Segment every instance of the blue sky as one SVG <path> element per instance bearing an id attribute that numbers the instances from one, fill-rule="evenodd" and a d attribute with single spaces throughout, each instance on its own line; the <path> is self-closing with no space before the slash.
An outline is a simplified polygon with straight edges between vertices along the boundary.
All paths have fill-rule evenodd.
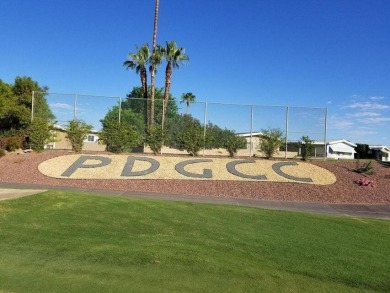
<path id="1" fill-rule="evenodd" d="M 172 93 L 177 99 L 185 92 L 193 92 L 199 101 L 267 105 L 280 105 L 318 107 L 328 107 L 328 138 L 345 138 L 355 142 L 390 145 L 390 1 L 385 0 L 323 1 L 204 1 L 160 0 L 160 9 L 157 42 L 161 44 L 173 40 L 186 49 L 190 62 L 173 72 Z M 56 0 L 1 0 L 0 5 L 0 29 L 1 33 L 0 60 L 0 79 L 11 84 L 16 76 L 30 76 L 42 85 L 47 85 L 52 92 L 116 96 L 124 97 L 134 86 L 140 86 L 139 77 L 133 72 L 125 70 L 122 65 L 129 52 L 135 51 L 135 45 L 152 42 L 154 0 L 133 1 L 129 0 L 94 1 Z M 241 120 L 232 118 L 227 110 L 214 109 L 215 115 L 222 114 L 215 121 L 230 126 L 224 119 L 237 126 Z M 160 67 L 157 76 L 157 85 L 163 87 L 164 67 Z M 276 110 L 274 117 L 283 117 L 284 110 Z M 304 115 L 298 114 L 293 119 L 306 121 Z M 264 126 L 256 123 L 255 119 L 255 131 Z M 315 111 L 309 115 L 323 115 Z M 245 120 L 245 131 L 249 127 Z M 100 106 L 100 99 L 94 106 Z M 264 118 L 269 116 L 257 114 Z"/>

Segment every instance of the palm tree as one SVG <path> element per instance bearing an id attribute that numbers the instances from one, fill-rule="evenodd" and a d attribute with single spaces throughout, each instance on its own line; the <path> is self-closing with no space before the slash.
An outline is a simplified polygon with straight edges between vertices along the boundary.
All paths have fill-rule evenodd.
<path id="1" fill-rule="evenodd" d="M 186 105 L 186 114 L 188 114 L 189 106 L 190 108 L 190 103 L 196 102 L 195 101 L 196 98 L 195 95 L 190 92 L 187 93 L 183 94 L 182 94 L 180 103 L 184 103 L 185 101 Z"/>
<path id="2" fill-rule="evenodd" d="M 125 61 L 123 65 L 128 69 L 133 69 L 138 74 L 140 74 L 140 76 L 144 101 L 144 114 L 145 128 L 148 124 L 148 100 L 147 77 L 147 72 L 146 67 L 150 59 L 150 53 L 149 49 L 148 44 L 144 44 L 141 48 L 136 47 L 136 53 L 129 53 L 129 60 Z"/>
<path id="3" fill-rule="evenodd" d="M 154 23 L 153 33 L 152 52 L 152 60 L 150 69 L 151 75 L 151 94 L 150 113 L 149 128 L 153 127 L 154 123 L 155 93 L 155 74 L 156 68 L 159 63 L 161 63 L 161 57 L 157 55 L 156 57 L 155 53 L 156 55 L 156 48 L 157 30 L 158 20 L 159 4 L 159 0 L 156 0 L 155 4 Z M 160 60 L 159 62 L 157 61 Z"/>
<path id="4" fill-rule="evenodd" d="M 152 128 L 154 124 L 155 104 L 155 88 L 154 84 L 156 69 L 161 63 L 162 62 L 163 54 L 164 54 L 162 49 L 161 46 L 157 46 L 150 57 L 150 65 L 149 70 L 151 74 L 151 83 L 152 81 L 151 90 L 150 108 L 149 111 L 150 115 L 149 124 L 149 128 Z"/>
<path id="5" fill-rule="evenodd" d="M 165 84 L 164 99 L 163 108 L 162 127 L 164 127 L 166 111 L 167 106 L 169 99 L 170 88 L 171 84 L 172 72 L 173 68 L 179 68 L 179 65 L 185 61 L 189 60 L 188 56 L 185 55 L 185 48 L 176 48 L 176 44 L 173 40 L 171 43 L 166 42 L 166 46 L 163 51 L 164 57 L 167 62 L 165 74 Z"/>

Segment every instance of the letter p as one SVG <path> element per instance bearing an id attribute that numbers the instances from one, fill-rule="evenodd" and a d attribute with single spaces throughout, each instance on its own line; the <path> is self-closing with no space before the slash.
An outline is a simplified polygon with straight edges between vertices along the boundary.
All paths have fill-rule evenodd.
<path id="1" fill-rule="evenodd" d="M 111 163 L 111 159 L 106 157 L 98 156 L 84 156 L 82 155 L 64 172 L 60 175 L 66 177 L 70 177 L 77 169 L 82 168 L 97 168 L 105 166 L 110 164 Z M 84 164 L 89 160 L 93 160 L 100 161 L 100 163 L 88 164 Z"/>

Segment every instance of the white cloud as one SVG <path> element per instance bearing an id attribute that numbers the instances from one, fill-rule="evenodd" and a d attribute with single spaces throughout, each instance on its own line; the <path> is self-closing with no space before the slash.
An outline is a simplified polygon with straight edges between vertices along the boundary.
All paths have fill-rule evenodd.
<path id="1" fill-rule="evenodd" d="M 363 137 L 371 135 L 374 135 L 378 133 L 377 131 L 370 129 L 372 130 L 366 129 L 356 129 L 349 132 L 347 133 L 353 137 L 360 139 Z"/>
<path id="2" fill-rule="evenodd" d="M 60 103 L 53 103 L 55 104 L 50 104 L 50 107 L 54 109 L 60 109 L 73 110 L 73 106 L 69 105 L 70 104 Z"/>
<path id="3" fill-rule="evenodd" d="M 368 124 L 382 124 L 386 122 L 390 122 L 390 117 L 367 117 L 369 118 L 359 119 L 357 120 L 361 123 Z"/>
<path id="4" fill-rule="evenodd" d="M 356 109 L 362 109 L 367 111 L 370 110 L 385 110 L 390 109 L 390 105 L 387 105 L 374 102 L 355 102 L 343 108 Z"/>
<path id="5" fill-rule="evenodd" d="M 372 100 L 381 100 L 385 98 L 382 96 L 373 96 L 369 98 Z"/>
<path id="6" fill-rule="evenodd" d="M 354 126 L 354 122 L 348 119 L 346 119 L 343 117 L 335 116 L 331 116 L 333 117 L 329 117 L 329 121 L 328 126 L 330 129 L 341 130 L 347 130 Z"/>
<path id="7" fill-rule="evenodd" d="M 350 118 L 354 118 L 367 117 L 377 117 L 382 115 L 380 113 L 372 112 L 357 112 L 359 113 L 351 114 L 347 114 L 346 116 Z"/>

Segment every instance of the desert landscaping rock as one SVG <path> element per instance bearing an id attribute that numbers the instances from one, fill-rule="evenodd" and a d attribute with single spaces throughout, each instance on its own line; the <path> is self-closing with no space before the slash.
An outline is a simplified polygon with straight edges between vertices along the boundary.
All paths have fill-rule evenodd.
<path id="1" fill-rule="evenodd" d="M 45 161 L 59 157 L 71 155 L 68 151 L 49 150 L 42 153 L 31 153 L 21 156 L 11 153 L 0 159 L 0 183 L 37 184 L 55 188 L 63 186 L 71 188 L 110 190 L 122 190 L 128 192 L 139 192 L 188 195 L 224 197 L 248 199 L 280 200 L 293 202 L 344 203 L 358 203 L 377 204 L 390 203 L 390 168 L 373 161 L 374 175 L 368 177 L 376 182 L 376 188 L 358 186 L 353 182 L 364 176 L 352 171 L 356 166 L 356 161 L 311 160 L 306 165 L 313 181 L 317 168 L 328 170 L 337 179 L 336 183 L 325 185 L 305 184 L 299 183 L 244 180 L 191 180 L 184 176 L 179 179 L 171 180 L 161 178 L 157 180 L 146 180 L 128 179 L 124 180 L 112 179 L 103 180 L 91 178 L 85 179 L 69 179 L 49 177 L 44 175 L 38 170 L 38 166 Z M 134 171 L 144 170 L 151 166 L 149 162 L 138 162 L 134 166 Z M 294 166 L 286 166 L 281 169 L 286 173 L 298 177 L 308 177 L 294 173 Z M 239 168 L 251 164 L 237 164 L 236 169 L 243 173 L 247 172 Z M 68 165 L 58 166 L 63 172 L 71 165 L 68 161 Z M 84 153 L 84 155 L 99 156 L 103 153 Z M 127 156 L 123 156 L 123 167 L 127 161 Z M 190 160 L 192 157 L 182 156 L 183 160 Z M 269 160 L 270 166 L 278 161 Z M 118 171 L 113 168 L 111 172 L 121 172 L 122 167 Z M 218 172 L 218 168 L 212 167 L 213 172 Z M 112 158 L 111 154 L 105 153 L 103 155 Z M 197 170 L 187 168 L 187 171 L 193 172 Z M 168 161 L 172 158 L 168 156 L 164 156 Z M 161 156 L 155 156 L 151 158 L 160 158 Z M 253 175 L 262 175 L 255 172 Z"/>
<path id="2" fill-rule="evenodd" d="M 278 162 L 267 160 L 248 160 L 225 158 L 204 158 L 190 159 L 186 157 L 164 156 L 155 157 L 124 155 L 110 155 L 90 156 L 84 155 L 73 155 L 61 156 L 42 162 L 38 167 L 39 171 L 46 176 L 57 178 L 86 179 L 163 179 L 175 180 L 180 179 L 204 180 L 265 181 L 306 183 L 322 185 L 332 184 L 336 183 L 336 177 L 326 169 L 306 163 L 288 162 Z"/>

